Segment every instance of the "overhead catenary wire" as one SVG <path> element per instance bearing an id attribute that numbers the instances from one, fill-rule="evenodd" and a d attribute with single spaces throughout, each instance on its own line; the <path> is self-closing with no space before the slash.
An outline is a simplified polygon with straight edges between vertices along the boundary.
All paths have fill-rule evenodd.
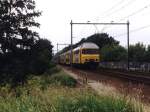
<path id="1" fill-rule="evenodd" d="M 132 0 L 127 2 L 125 5 L 122 6 L 122 7 L 113 11 L 114 12 L 109 13 L 106 15 L 103 18 L 107 16 L 108 17 L 111 16 L 114 13 L 118 12 L 118 11 L 122 10 L 123 8 L 125 8 L 135 2 L 136 0 Z M 104 32 L 105 29 L 109 28 L 110 26 L 105 26 L 101 29 L 101 32 Z M 120 2 L 123 2 L 124 0 L 121 1 Z M 119 2 L 118 2 L 119 3 Z M 119 5 L 119 4 L 118 5 Z M 113 8 L 113 7 L 112 7 Z"/>
<path id="2" fill-rule="evenodd" d="M 109 17 L 113 14 L 118 12 L 127 7 L 136 1 L 137 0 L 131 0 L 129 1 L 124 5 L 118 9 L 114 10 L 112 10 L 112 12 L 105 15 L 103 18 L 108 17 Z"/>
<path id="3" fill-rule="evenodd" d="M 94 32 L 96 33 L 94 34 L 99 33 L 99 30 L 97 26 L 95 25 L 93 25 L 93 26 L 95 30 Z M 79 33 L 79 34 L 83 34 L 83 33 L 85 29 L 85 25 L 84 25 Z M 90 23 L 90 21 L 87 21 L 87 23 Z M 85 38 L 83 35 L 81 36 L 84 38 Z"/>
<path id="4" fill-rule="evenodd" d="M 132 33 L 137 32 L 143 30 L 147 28 L 150 28 L 150 25 L 146 25 L 132 30 L 129 32 Z M 126 35 L 126 33 L 124 33 L 120 34 L 113 37 L 120 37 Z"/>
<path id="5" fill-rule="evenodd" d="M 120 19 L 118 22 L 120 22 L 126 19 L 126 18 L 130 19 L 128 18 L 136 15 L 149 8 L 150 8 L 150 4 L 147 5 L 137 10 L 126 16 Z M 105 30 L 107 28 L 111 28 L 107 26 L 106 28 L 105 26 Z"/>
<path id="6" fill-rule="evenodd" d="M 110 12 L 119 5 L 125 1 L 126 0 L 121 0 L 118 2 L 106 11 L 105 11 L 101 14 L 105 16 L 108 12 L 109 13 Z M 98 19 L 99 21 L 99 18 Z"/>
<path id="7" fill-rule="evenodd" d="M 125 20 L 125 19 L 133 16 L 140 13 L 141 12 L 150 7 L 150 3 L 149 5 L 147 5 L 143 7 L 132 13 L 126 16 L 119 20 L 119 22 Z"/>
<path id="8" fill-rule="evenodd" d="M 130 31 L 131 33 L 139 31 L 150 27 L 150 25 L 145 25 L 147 26 L 143 26 L 141 27 Z"/>

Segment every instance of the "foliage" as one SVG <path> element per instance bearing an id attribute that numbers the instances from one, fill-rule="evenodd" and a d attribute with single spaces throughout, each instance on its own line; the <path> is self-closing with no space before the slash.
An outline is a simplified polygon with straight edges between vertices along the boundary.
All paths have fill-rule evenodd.
<path id="1" fill-rule="evenodd" d="M 64 74 L 66 73 L 60 73 L 62 74 L 54 75 L 51 77 L 51 83 L 53 83 L 57 85 L 59 85 L 71 87 L 75 87 L 77 83 L 77 81 L 73 78 L 71 76 Z"/>
<path id="2" fill-rule="evenodd" d="M 52 51 L 53 45 L 52 47 L 51 42 L 46 39 L 39 39 L 34 45 L 31 49 L 31 55 L 30 59 L 31 57 L 30 61 L 31 60 L 29 64 L 30 68 L 30 73 L 35 73 L 33 74 L 37 73 L 35 74 L 40 74 L 44 72 L 50 67 L 51 67 L 50 63 L 52 56 Z"/>
<path id="3" fill-rule="evenodd" d="M 117 45 L 120 43 L 112 37 L 110 36 L 106 33 L 102 33 L 100 34 L 95 34 L 91 36 L 89 36 L 86 40 L 86 42 L 92 42 L 98 45 L 100 49 L 105 46 L 108 45 Z"/>
<path id="4" fill-rule="evenodd" d="M 145 60 L 146 62 L 150 62 L 150 44 L 147 48 L 145 56 Z"/>
<path id="5" fill-rule="evenodd" d="M 30 27 L 39 27 L 40 24 L 36 22 L 35 22 L 34 18 L 40 16 L 41 14 L 41 12 L 35 10 L 35 2 L 31 0 L 2 0 L 0 3 L 0 39 L 1 49 L 2 53 L 11 52 L 12 52 L 16 53 L 18 50 L 23 49 L 29 49 L 34 43 L 35 39 L 38 39 L 39 37 L 38 33 L 34 31 L 30 30 L 29 26 Z"/>
<path id="6" fill-rule="evenodd" d="M 0 96 L 0 111 L 5 112 L 28 112 L 26 111 L 33 112 L 143 112 L 141 104 L 139 107 L 135 102 L 133 105 L 132 101 L 126 99 L 122 97 L 118 97 L 116 98 L 112 96 L 102 95 L 98 95 L 91 90 L 87 89 L 69 88 L 51 86 L 43 91 L 37 88 L 39 87 L 35 86 L 28 92 L 27 87 L 23 88 L 21 86 L 20 92 L 22 92 L 21 96 L 14 97 L 12 91 L 7 97 L 3 96 Z"/>
<path id="7" fill-rule="evenodd" d="M 69 78 L 63 78 L 67 76 L 67 74 L 63 72 L 59 72 L 56 74 L 46 75 L 42 75 L 38 76 L 32 75 L 28 76 L 26 85 L 18 86 L 15 88 L 10 88 L 12 87 L 8 84 L 4 86 L 0 86 L 0 112 L 53 112 L 143 112 L 142 110 L 142 106 L 140 105 L 139 107 L 138 103 L 134 103 L 130 100 L 120 96 L 113 96 L 105 94 L 106 95 L 102 94 L 99 95 L 89 88 L 71 88 L 70 84 L 72 85 L 72 83 L 65 85 L 62 83 L 64 79 L 69 82 L 73 80 Z"/>
<path id="8" fill-rule="evenodd" d="M 134 109 L 130 103 L 132 102 L 127 102 L 126 100 L 122 98 L 114 99 L 113 97 L 109 96 L 100 96 L 89 93 L 88 93 L 83 96 L 81 95 L 82 96 L 78 96 L 75 98 L 68 98 L 62 97 L 58 104 L 58 107 L 55 109 L 59 111 L 57 112 L 136 112 L 134 111 L 139 112 L 143 110 L 140 110 L 138 111 L 134 110 Z"/>
<path id="9" fill-rule="evenodd" d="M 1 71 L 0 78 L 0 82 L 2 83 L 9 82 L 14 83 L 14 87 L 17 84 L 24 84 L 26 80 L 28 74 L 33 73 L 37 74 L 40 73 L 45 72 L 45 71 L 50 65 L 50 61 L 52 57 L 52 47 L 51 42 L 45 39 L 40 39 L 38 33 L 32 30 L 34 26 L 35 27 L 39 27 L 40 25 L 39 23 L 35 21 L 35 18 L 40 16 L 41 12 L 35 9 L 36 4 L 34 0 L 1 0 L 0 3 L 0 63 L 0 73 Z"/>
<path id="10" fill-rule="evenodd" d="M 146 53 L 146 48 L 142 43 L 138 43 L 134 45 L 130 45 L 129 51 L 130 61 L 135 62 L 144 62 Z"/>
<path id="11" fill-rule="evenodd" d="M 106 46 L 101 49 L 101 54 L 100 52 L 101 56 L 100 54 L 102 61 L 126 61 L 127 57 L 127 52 L 125 48 L 119 45 L 108 45 Z"/>
<path id="12" fill-rule="evenodd" d="M 117 45 L 120 43 L 112 37 L 110 36 L 106 33 L 101 33 L 99 34 L 100 33 L 96 34 L 90 36 L 85 39 L 86 38 L 80 39 L 82 40 L 77 43 L 73 45 L 73 48 L 75 48 L 84 42 L 92 42 L 98 45 L 100 49 L 106 45 Z M 70 49 L 71 48 L 70 44 L 69 46 L 64 48 L 60 53 L 64 52 Z"/>

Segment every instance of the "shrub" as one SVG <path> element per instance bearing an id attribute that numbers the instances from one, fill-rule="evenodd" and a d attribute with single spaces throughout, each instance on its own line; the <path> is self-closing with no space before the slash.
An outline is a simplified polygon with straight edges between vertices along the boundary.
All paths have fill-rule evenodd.
<path id="1" fill-rule="evenodd" d="M 49 75 L 60 72 L 61 70 L 62 69 L 56 66 L 53 66 L 53 67 L 47 70 L 44 74 L 45 75 Z"/>
<path id="2" fill-rule="evenodd" d="M 75 87 L 77 83 L 77 81 L 73 78 L 71 76 L 64 74 L 66 73 L 61 72 L 60 74 L 53 75 L 51 78 L 51 83 L 58 85 L 66 86 L 71 87 Z"/>

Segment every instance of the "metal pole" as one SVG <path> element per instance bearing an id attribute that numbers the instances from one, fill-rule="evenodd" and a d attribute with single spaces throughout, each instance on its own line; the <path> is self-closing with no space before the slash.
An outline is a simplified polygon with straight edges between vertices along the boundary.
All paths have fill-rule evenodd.
<path id="1" fill-rule="evenodd" d="M 57 54 L 58 52 L 58 42 L 57 44 Z"/>
<path id="2" fill-rule="evenodd" d="M 128 48 L 127 53 L 128 53 L 127 56 L 127 68 L 129 71 L 130 67 L 130 64 L 129 66 L 130 62 L 129 51 L 129 24 L 130 24 L 128 20 L 127 22 L 127 46 L 128 46 L 127 50 Z"/>
<path id="3" fill-rule="evenodd" d="M 71 57 L 70 65 L 71 63 L 71 67 L 72 69 L 73 57 L 73 36 L 72 31 L 73 33 L 72 29 L 73 31 L 72 24 L 73 26 L 72 21 L 72 19 L 70 25 L 71 23 L 71 55 L 70 59 Z"/>
<path id="4" fill-rule="evenodd" d="M 128 23 L 93 23 L 89 22 L 91 23 L 73 23 L 71 24 L 84 25 L 126 25 Z"/>
<path id="5" fill-rule="evenodd" d="M 128 46 L 127 51 L 128 52 L 127 57 L 127 68 L 129 71 L 129 21 L 126 22 L 128 23 L 113 23 L 115 22 L 111 23 L 106 23 L 108 22 L 104 23 L 73 23 L 71 19 L 71 24 L 70 22 L 71 26 L 71 54 L 70 59 L 71 57 L 71 63 L 70 64 L 72 68 L 73 58 L 73 24 L 76 25 L 127 25 L 127 42 Z"/>

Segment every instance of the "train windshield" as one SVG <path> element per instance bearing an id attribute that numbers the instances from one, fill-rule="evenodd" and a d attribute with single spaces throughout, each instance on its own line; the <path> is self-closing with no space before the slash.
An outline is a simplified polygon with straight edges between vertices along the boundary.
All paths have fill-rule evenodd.
<path id="1" fill-rule="evenodd" d="M 97 49 L 83 49 L 82 52 L 82 54 L 99 54 L 99 50 Z"/>

